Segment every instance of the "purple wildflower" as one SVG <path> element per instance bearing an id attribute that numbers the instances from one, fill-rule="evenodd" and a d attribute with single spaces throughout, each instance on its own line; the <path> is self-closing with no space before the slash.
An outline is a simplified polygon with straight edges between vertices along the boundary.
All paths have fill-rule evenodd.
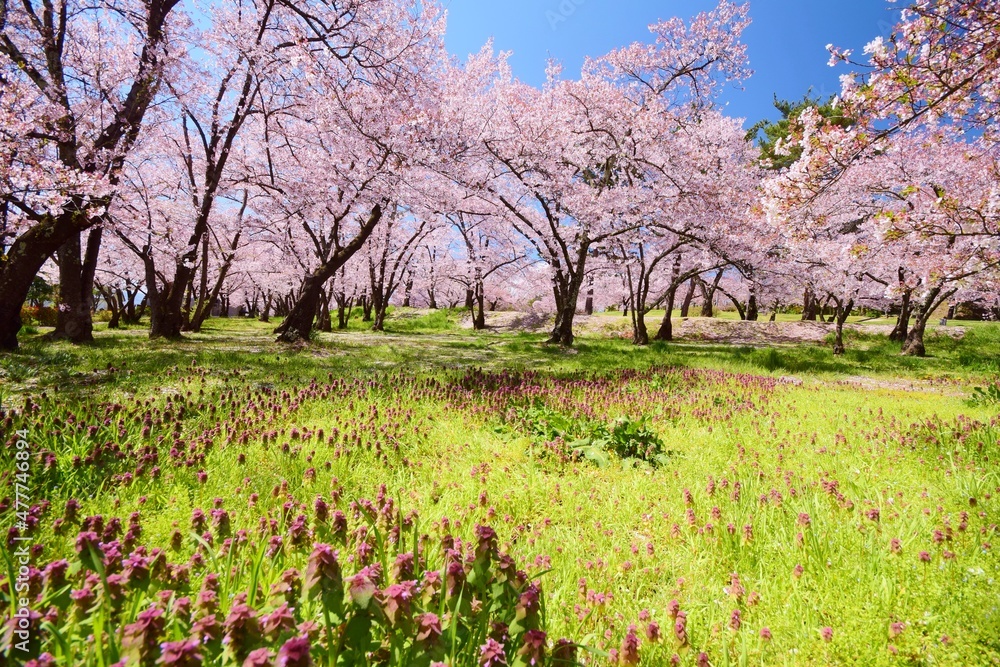
<path id="1" fill-rule="evenodd" d="M 504 650 L 504 646 L 490 637 L 480 648 L 480 665 L 483 667 L 498 667 L 502 665 L 507 665 L 506 656 Z"/>
<path id="2" fill-rule="evenodd" d="M 277 658 L 275 663 L 275 667 L 310 667 L 312 663 L 310 653 L 310 642 L 308 638 L 304 637 L 296 637 L 285 642 L 279 650 Z"/>
<path id="3" fill-rule="evenodd" d="M 156 664 L 165 667 L 200 667 L 202 664 L 202 657 L 199 650 L 199 643 L 194 640 L 182 640 L 184 641 L 170 642 L 161 644 L 160 649 L 161 654 Z"/>
<path id="4" fill-rule="evenodd" d="M 270 648 L 260 648 L 251 652 L 243 663 L 242 667 L 273 667 Z"/>
<path id="5" fill-rule="evenodd" d="M 391 625 L 396 626 L 400 623 L 400 620 L 408 618 L 410 614 L 410 603 L 417 586 L 417 581 L 407 581 L 397 584 L 392 584 L 383 591 L 383 609 Z"/>
<path id="6" fill-rule="evenodd" d="M 622 642 L 619 654 L 619 660 L 622 665 L 638 665 L 640 660 L 639 655 L 639 645 L 640 641 L 634 625 L 630 626 L 626 635 Z"/>
<path id="7" fill-rule="evenodd" d="M 523 663 L 530 666 L 541 665 L 545 664 L 546 633 L 539 630 L 530 630 L 525 632 L 522 638 L 522 647 L 518 650 L 518 655 Z"/>
<path id="8" fill-rule="evenodd" d="M 283 604 L 272 612 L 261 619 L 261 626 L 263 634 L 271 640 L 276 641 L 280 636 L 286 632 L 292 632 L 295 628 L 295 620 L 288 605 Z"/>
<path id="9" fill-rule="evenodd" d="M 416 638 L 418 642 L 422 642 L 426 644 L 434 644 L 442 634 L 442 627 L 439 617 L 435 614 L 427 612 L 415 618 L 417 625 L 417 631 Z"/>

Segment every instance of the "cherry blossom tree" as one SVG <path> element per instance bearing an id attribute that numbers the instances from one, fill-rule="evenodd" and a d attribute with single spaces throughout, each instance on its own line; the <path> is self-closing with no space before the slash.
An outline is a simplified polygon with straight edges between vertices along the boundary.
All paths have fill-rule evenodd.
<path id="1" fill-rule="evenodd" d="M 903 341 L 906 353 L 924 354 L 923 333 L 928 318 L 938 304 L 963 289 L 962 285 L 990 267 L 993 241 L 970 241 L 970 237 L 997 238 L 996 210 L 988 202 L 996 187 L 996 121 L 1000 88 L 997 84 L 1000 13 L 994 3 L 977 0 L 917 0 L 902 11 L 900 20 L 887 40 L 879 37 L 866 46 L 867 63 L 852 61 L 850 52 L 831 47 L 831 65 L 846 61 L 863 71 L 842 76 L 842 91 L 837 104 L 843 118 L 852 118 L 852 123 L 826 124 L 813 110 L 804 114 L 792 139 L 803 153 L 781 180 L 785 200 L 804 204 L 838 187 L 839 180 L 855 178 L 848 172 L 869 169 L 878 156 L 907 155 L 911 165 L 889 164 L 888 171 L 896 182 L 887 182 L 879 171 L 870 171 L 871 182 L 882 188 L 882 196 L 899 205 L 882 216 L 884 224 L 882 241 L 892 245 L 889 255 L 901 258 L 882 281 L 902 306 L 892 338 Z M 953 179 L 962 161 L 979 169 L 967 171 L 970 180 Z M 955 135 L 970 130 L 980 138 L 959 141 Z M 917 317 L 912 330 L 908 326 L 911 314 Z"/>
<path id="2" fill-rule="evenodd" d="M 503 223 L 502 219 L 489 215 L 479 215 L 460 210 L 446 217 L 460 241 L 456 271 L 450 279 L 462 287 L 465 293 L 464 304 L 472 314 L 473 329 L 480 330 L 486 329 L 485 317 L 487 285 L 499 278 L 507 277 L 522 269 L 529 260 L 527 254 L 511 228 Z"/>
<path id="3" fill-rule="evenodd" d="M 842 103 L 850 117 L 861 119 L 888 120 L 889 124 L 871 133 L 874 138 L 944 120 L 963 126 L 980 128 L 991 142 L 997 140 L 997 115 L 1000 108 L 1000 7 L 989 0 L 916 0 L 902 10 L 900 21 L 887 39 L 877 38 L 865 47 L 868 63 L 853 62 L 864 70 L 861 74 L 843 76 Z M 831 65 L 844 61 L 851 62 L 851 52 L 830 45 Z"/>
<path id="4" fill-rule="evenodd" d="M 978 274 L 993 269 L 1000 260 L 995 236 L 983 232 L 997 225 L 992 201 L 997 187 L 992 170 L 995 162 L 979 142 L 968 142 L 947 129 L 892 134 L 880 140 L 880 150 L 853 156 L 831 181 L 818 176 L 816 169 L 836 152 L 829 147 L 849 145 L 856 129 L 821 127 L 812 115 L 806 122 L 803 158 L 785 173 L 768 183 L 771 217 L 792 229 L 820 231 L 840 226 L 840 234 L 825 233 L 824 241 L 833 245 L 825 254 L 855 261 L 858 257 L 857 248 L 878 249 L 879 260 L 854 270 L 903 301 L 904 308 L 897 326 L 905 354 L 924 355 L 923 335 L 931 314 Z M 867 236 L 860 244 L 854 237 L 862 232 Z M 810 284 L 817 294 L 825 286 Z M 912 307 L 913 327 L 908 327 Z M 812 153 L 825 156 L 817 160 Z"/>
<path id="5" fill-rule="evenodd" d="M 980 274 L 990 275 L 1000 263 L 1000 236 L 989 232 L 1000 227 L 1000 213 L 995 206 L 997 183 L 996 159 L 978 142 L 966 142 L 946 129 L 930 132 L 915 132 L 893 137 L 889 147 L 879 157 L 880 168 L 873 182 L 881 186 L 880 192 L 895 204 L 876 217 L 880 233 L 899 268 L 897 276 L 900 291 L 918 298 L 913 306 L 913 324 L 903 339 L 903 353 L 923 356 L 925 352 L 923 337 L 929 319 L 941 304 L 975 284 Z M 905 330 L 907 319 L 903 313 L 900 328 Z"/>
<path id="6" fill-rule="evenodd" d="M 413 210 L 395 205 L 383 222 L 370 237 L 364 250 L 364 263 L 368 271 L 373 319 L 372 330 L 383 331 L 388 306 L 401 285 L 407 281 L 407 277 L 413 270 L 414 258 L 427 247 L 422 243 L 436 228 L 431 218 L 416 214 Z"/>
<path id="7" fill-rule="evenodd" d="M 707 316 L 716 289 L 727 267 L 739 265 L 750 267 L 752 242 L 741 238 L 756 231 L 750 223 L 757 218 L 753 211 L 759 176 L 753 164 L 753 151 L 737 121 L 706 111 L 699 118 L 676 129 L 668 130 L 670 141 L 661 143 L 657 151 L 647 150 L 645 158 L 647 169 L 643 179 L 646 219 L 642 226 L 620 238 L 618 257 L 622 260 L 633 318 L 633 339 L 636 344 L 648 343 L 644 315 L 654 308 L 664 307 L 666 312 L 656 336 L 657 340 L 670 340 L 673 336 L 671 319 L 677 292 L 685 283 L 702 284 L 701 275 L 712 270 L 717 273 L 704 289 Z"/>
<path id="8" fill-rule="evenodd" d="M 179 27 L 173 13 L 178 0 L 156 0 L 113 2 L 77 2 L 73 0 L 34 2 L 0 2 L 0 179 L 0 207 L 3 217 L 3 260 L 0 264 L 0 349 L 15 349 L 21 324 L 20 309 L 33 280 L 44 263 L 56 253 L 60 268 L 60 330 L 76 342 L 91 339 L 91 294 L 101 237 L 100 227 L 124 162 L 139 135 L 148 109 L 160 92 L 163 76 L 172 66 L 171 45 Z M 80 235 L 90 229 L 85 245 Z"/>
<path id="9" fill-rule="evenodd" d="M 234 179 L 230 172 L 231 160 L 249 118 L 261 115 L 264 109 L 282 105 L 285 92 L 273 83 L 277 73 L 290 68 L 280 49 L 286 37 L 282 20 L 283 9 L 293 18 L 294 6 L 283 7 L 277 0 L 267 1 L 246 6 L 224 3 L 213 5 L 202 18 L 208 28 L 193 33 L 187 48 L 191 54 L 182 77 L 167 82 L 174 99 L 173 127 L 163 134 L 164 143 L 173 144 L 182 183 L 181 192 L 189 201 L 186 244 L 175 258 L 161 283 L 149 285 L 151 317 L 150 337 L 178 338 L 186 324 L 197 330 L 206 316 L 209 306 L 207 281 L 210 227 L 219 199 L 228 197 L 237 203 L 242 195 L 230 191 Z M 202 290 L 193 322 L 184 317 L 185 302 L 193 291 L 200 261 Z M 242 219 L 248 196 L 244 190 L 238 218 Z M 240 231 L 233 231 L 233 252 L 239 241 Z"/>
<path id="10" fill-rule="evenodd" d="M 108 329 L 118 328 L 123 324 L 129 326 L 138 324 L 145 311 L 147 303 L 144 297 L 145 286 L 144 277 L 144 268 L 137 256 L 114 235 L 110 234 L 104 239 L 95 277 L 95 287 L 112 315 L 108 323 Z"/>
<path id="11" fill-rule="evenodd" d="M 488 80 L 475 99 L 481 122 L 468 121 L 465 110 L 456 126 L 472 130 L 471 139 L 453 141 L 465 158 L 462 168 L 467 186 L 477 188 L 528 244 L 531 252 L 549 265 L 557 318 L 550 341 L 568 346 L 573 343 L 573 320 L 587 272 L 587 260 L 597 249 L 642 226 L 643 210 L 650 189 L 643 180 L 649 171 L 646 154 L 670 139 L 670 128 L 682 125 L 707 107 L 719 82 L 745 77 L 745 49 L 737 40 L 746 23 L 747 7 L 723 2 L 713 11 L 699 15 L 688 24 L 676 18 L 650 26 L 655 44 L 635 44 L 586 63 L 580 80 L 563 80 L 559 68 L 551 64 L 546 86 L 541 91 L 511 79 L 503 58 L 495 59 L 489 49 L 472 58 L 466 72 L 473 81 Z M 492 80 L 483 73 L 493 61 L 497 63 Z"/>
<path id="12" fill-rule="evenodd" d="M 802 156 L 779 181 L 783 198 L 803 207 L 841 187 L 843 181 L 865 184 L 878 210 L 871 213 L 888 268 L 884 276 L 871 275 L 902 307 L 892 338 L 903 341 L 903 353 L 924 355 L 923 336 L 928 320 L 937 307 L 991 271 L 996 262 L 998 226 L 995 208 L 998 92 L 997 77 L 1000 13 L 993 3 L 970 0 L 920 0 L 909 5 L 888 39 L 877 38 L 865 47 L 868 63 L 852 62 L 850 52 L 832 48 L 831 65 L 845 60 L 864 71 L 842 76 L 842 92 L 838 103 L 845 116 L 855 120 L 849 127 L 826 125 L 813 113 L 805 113 L 797 137 Z M 962 135 L 970 129 L 978 138 L 971 140 Z"/>
<path id="13" fill-rule="evenodd" d="M 264 222 L 247 213 L 251 200 L 250 192 L 223 182 L 214 188 L 212 211 L 206 211 L 200 204 L 200 182 L 195 176 L 194 161 L 183 142 L 172 141 L 179 137 L 161 134 L 175 128 L 168 123 L 151 131 L 122 172 L 122 186 L 109 214 L 118 241 L 142 263 L 145 285 L 144 304 L 149 307 L 152 337 L 167 336 L 167 329 L 198 331 L 221 296 L 227 294 L 226 281 L 243 248 L 252 241 Z M 197 251 L 192 258 L 190 250 L 193 235 L 199 226 L 199 219 L 205 220 L 204 233 L 199 235 Z M 176 267 L 183 264 L 188 277 L 178 288 Z"/>
<path id="14" fill-rule="evenodd" d="M 305 113 L 285 121 L 267 145 L 270 158 L 265 178 L 257 177 L 257 182 L 277 195 L 278 206 L 300 234 L 304 233 L 316 253 L 289 314 L 276 330 L 282 341 L 308 340 L 326 283 L 360 250 L 382 220 L 385 211 L 392 213 L 390 202 L 403 200 L 408 188 L 407 178 L 420 183 L 419 165 L 434 161 L 434 148 L 429 132 L 438 91 L 435 84 L 445 59 L 442 38 L 444 28 L 442 12 L 433 2 L 376 3 L 356 52 L 345 47 L 332 48 L 325 40 L 322 45 L 307 40 L 297 52 L 309 86 L 303 93 Z"/>

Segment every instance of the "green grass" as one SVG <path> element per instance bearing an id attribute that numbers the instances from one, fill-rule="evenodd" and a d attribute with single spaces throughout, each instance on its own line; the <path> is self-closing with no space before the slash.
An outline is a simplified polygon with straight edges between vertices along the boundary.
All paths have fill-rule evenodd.
<path id="1" fill-rule="evenodd" d="M 627 340 L 582 335 L 574 352 L 543 344 L 545 335 L 480 333 L 457 327 L 462 310 L 417 311 L 391 308 L 385 333 L 373 333 L 355 309 L 348 330 L 318 335 L 312 346 L 303 350 L 290 350 L 273 342 L 271 332 L 275 325 L 240 318 L 208 320 L 202 333 L 189 335 L 181 342 L 148 342 L 145 328 L 107 331 L 99 323 L 96 343 L 81 347 L 42 342 L 37 334 L 24 336 L 21 353 L 0 357 L 0 372 L 16 385 L 36 374 L 81 372 L 125 360 L 133 371 L 140 374 L 196 359 L 199 363 L 224 364 L 251 351 L 255 362 L 249 372 L 264 375 L 286 368 L 308 369 L 316 358 L 337 372 L 354 372 L 373 367 L 429 370 L 474 365 L 490 368 L 535 368 L 540 364 L 553 371 L 602 370 L 624 367 L 643 368 L 657 364 L 776 373 L 798 373 L 830 379 L 858 375 L 980 383 L 1000 373 L 1000 324 L 977 322 L 960 324 L 968 329 L 963 340 L 928 331 L 926 359 L 898 355 L 898 345 L 879 335 L 846 330 L 847 354 L 838 359 L 830 353 L 830 344 L 782 344 L 764 348 L 692 342 L 655 343 L 645 348 L 632 346 Z M 651 323 L 663 315 L 652 314 L 648 318 Z"/>
<path id="2" fill-rule="evenodd" d="M 976 326 L 962 340 L 928 337 L 929 359 L 900 357 L 897 346 L 874 334 L 848 333 L 848 354 L 835 359 L 827 346 L 790 345 L 762 348 L 676 343 L 637 348 L 625 341 L 583 337 L 573 352 L 543 344 L 541 335 L 477 333 L 455 327 L 460 312 L 395 312 L 382 335 L 364 331 L 359 323 L 295 349 L 274 344 L 267 325 L 245 320 L 210 320 L 203 332 L 179 342 L 148 341 L 143 330 L 99 331 L 95 344 L 76 347 L 29 337 L 20 353 L 0 357 L 0 398 L 8 408 L 37 402 L 38 412 L 15 415 L 6 428 L 27 428 L 34 453 L 53 452 L 55 465 L 33 464 L 36 501 L 49 500 L 33 538 L 45 546 L 35 563 L 80 559 L 73 548 L 77 527 L 57 533 L 54 521 L 70 496 L 81 500 L 80 516 L 142 517 L 141 543 L 168 550 L 170 562 L 187 563 L 197 551 L 205 563 L 191 568 L 190 596 L 196 596 L 206 572 L 222 572 L 221 624 L 239 591 L 251 591 L 251 570 L 265 593 L 288 566 L 305 571 L 309 548 L 288 546 L 277 561 L 237 555 L 230 577 L 226 556 L 187 537 L 195 508 L 209 512 L 216 497 L 230 514 L 232 530 L 247 529 L 255 541 L 261 516 L 271 516 L 288 540 L 283 502 L 310 516 L 314 498 L 334 491 L 345 514 L 356 499 L 376 497 L 382 484 L 402 514 L 416 510 L 435 567 L 437 544 L 446 533 L 471 541 L 475 524 L 492 524 L 505 551 L 543 587 L 548 638 L 568 637 L 590 648 L 579 655 L 589 664 L 604 664 L 635 623 L 643 664 L 695 664 L 703 651 L 713 665 L 1000 665 L 1000 542 L 1000 407 L 970 400 L 974 387 L 994 382 L 1000 372 L 1000 326 Z M 565 444 L 518 416 L 534 405 L 569 433 L 626 418 L 645 421 L 668 458 L 659 465 L 611 457 L 605 467 L 572 456 Z M 131 593 L 118 626 L 61 616 L 56 623 L 74 664 L 105 665 L 86 635 L 102 631 L 108 646 L 155 596 L 154 587 Z M 161 475 L 135 474 L 141 445 L 157 450 Z M 675 599 L 686 616 L 687 647 L 677 642 L 669 609 Z M 114 443 L 125 455 L 76 464 L 104 443 Z M 13 448 L 0 456 L 5 497 L 12 494 Z M 453 650 L 454 664 L 476 664 L 482 636 L 463 651 Z M 142 421 L 126 414 L 159 409 L 145 436 Z M 165 641 L 190 631 L 172 616 Z M 663 630 L 659 642 L 645 640 L 650 619 Z M 170 457 L 174 442 L 190 443 L 192 454 Z M 45 632 L 46 650 L 57 653 L 55 632 Z M 185 535 L 178 551 L 169 548 L 175 530 Z M 10 507 L 3 512 L 5 529 L 15 518 Z M 257 600 L 262 615 L 275 608 Z"/>

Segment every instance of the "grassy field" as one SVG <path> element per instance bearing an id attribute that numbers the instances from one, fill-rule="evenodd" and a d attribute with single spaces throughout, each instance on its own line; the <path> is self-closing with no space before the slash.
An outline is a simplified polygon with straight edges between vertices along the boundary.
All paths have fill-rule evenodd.
<path id="1" fill-rule="evenodd" d="M 1000 377 L 1000 326 L 973 326 L 962 340 L 930 336 L 927 359 L 900 357 L 896 346 L 878 335 L 849 333 L 847 356 L 834 359 L 828 346 L 734 347 L 676 343 L 637 348 L 622 340 L 582 338 L 574 351 L 545 346 L 540 335 L 475 333 L 457 328 L 457 312 L 395 314 L 383 335 L 367 332 L 360 323 L 296 349 L 274 344 L 267 325 L 245 320 L 210 320 L 204 332 L 173 343 L 147 341 L 144 329 L 100 333 L 92 346 L 76 347 L 27 337 L 21 353 L 0 357 L 0 398 L 6 410 L 0 497 L 7 536 L 3 615 L 13 614 L 12 581 L 30 590 L 30 651 L 50 653 L 59 665 L 164 664 L 307 664 L 295 637 L 306 636 L 313 664 L 444 664 L 919 665 L 1000 665 L 1000 400 L 975 393 Z M 18 481 L 32 495 L 25 515 L 12 502 Z M 18 536 L 32 547 L 26 572 L 17 570 Z M 23 659 L 7 634 L 7 661 Z M 332 544 L 335 559 L 313 543 Z"/>

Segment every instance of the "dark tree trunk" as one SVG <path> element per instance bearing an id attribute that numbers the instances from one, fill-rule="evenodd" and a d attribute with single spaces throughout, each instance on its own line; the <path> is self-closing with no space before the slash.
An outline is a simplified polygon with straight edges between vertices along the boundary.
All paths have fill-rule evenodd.
<path id="1" fill-rule="evenodd" d="M 748 301 L 745 316 L 746 321 L 757 321 L 759 318 L 759 308 L 757 298 L 755 293 L 751 291 Z"/>
<path id="2" fill-rule="evenodd" d="M 373 320 L 372 329 L 373 331 L 384 332 L 384 326 L 388 305 L 387 300 L 376 294 L 373 294 Z"/>
<path id="3" fill-rule="evenodd" d="M 146 286 L 146 300 L 150 314 L 150 326 L 149 337 L 175 339 L 180 337 L 183 324 L 181 313 L 181 308 L 184 291 L 183 287 L 179 288 L 174 284 L 166 281 L 162 286 L 157 285 L 157 274 L 151 250 L 148 246 L 138 253 L 144 265 Z"/>
<path id="4" fill-rule="evenodd" d="M 197 274 L 193 272 L 187 284 L 181 312 L 183 322 L 182 331 L 191 331 L 191 312 L 193 307 L 195 287 L 194 286 L 196 275 Z"/>
<path id="5" fill-rule="evenodd" d="M 327 279 L 322 273 L 314 273 L 307 276 L 304 280 L 297 298 L 288 315 L 275 331 L 279 336 L 278 341 L 293 342 L 300 340 L 308 341 L 311 335 L 315 316 L 321 296 L 321 290 Z"/>
<path id="6" fill-rule="evenodd" d="M 480 281 L 477 285 L 475 297 L 475 310 L 473 320 L 474 330 L 481 331 L 486 329 L 485 318 L 485 300 L 483 283 Z"/>
<path id="7" fill-rule="evenodd" d="M 317 317 L 316 328 L 321 332 L 327 333 L 332 332 L 332 325 L 331 314 L 329 304 L 329 297 L 325 290 L 321 290 L 319 305 L 319 311 Z"/>
<path id="8" fill-rule="evenodd" d="M 577 301 L 582 282 L 577 276 L 567 276 L 561 273 L 562 279 L 554 289 L 556 296 L 556 302 L 557 308 L 556 319 L 552 333 L 547 341 L 551 344 L 558 344 L 563 347 L 571 347 L 575 338 L 572 327 L 576 309 Z"/>
<path id="9" fill-rule="evenodd" d="M 927 320 L 919 315 L 914 322 L 913 326 L 908 333 L 902 349 L 902 354 L 912 356 L 922 357 L 926 356 L 926 351 L 924 343 L 924 336 Z"/>
<path id="10" fill-rule="evenodd" d="M 263 308 L 260 315 L 260 321 L 265 323 L 269 322 L 272 302 L 272 296 L 270 292 L 267 292 L 264 298 Z"/>
<path id="11" fill-rule="evenodd" d="M 552 334 L 547 342 L 551 344 L 558 344 L 563 347 L 571 347 L 574 342 L 573 324 L 580 294 L 582 289 L 587 259 L 589 252 L 589 243 L 582 243 L 577 251 L 576 264 L 568 271 L 564 272 L 557 262 L 555 265 L 556 273 L 553 284 L 557 307 L 556 321 Z"/>
<path id="12" fill-rule="evenodd" d="M 298 298 L 283 322 L 274 332 L 279 335 L 278 340 L 286 342 L 308 341 L 311 335 L 318 302 L 324 285 L 361 247 L 370 236 L 382 216 L 381 204 L 375 204 L 369 217 L 353 239 L 345 246 L 336 251 L 331 258 L 304 279 Z"/>
<path id="13" fill-rule="evenodd" d="M 474 292 L 472 288 L 467 288 L 465 294 L 465 303 L 464 307 L 470 311 L 473 309 L 474 301 Z"/>
<path id="14" fill-rule="evenodd" d="M 473 328 L 477 331 L 486 331 L 486 298 L 481 293 L 476 298 L 476 313 L 472 323 Z"/>
<path id="15" fill-rule="evenodd" d="M 802 321 L 816 321 L 817 317 L 817 307 L 818 303 L 812 290 L 808 289 L 804 292 Z"/>
<path id="16" fill-rule="evenodd" d="M 560 290 L 563 296 L 558 306 L 554 328 L 552 334 L 547 342 L 551 344 L 558 344 L 563 347 L 571 347 L 575 339 L 573 331 L 573 323 L 576 312 L 576 307 L 582 282 L 574 276 L 569 276 Z"/>
<path id="17" fill-rule="evenodd" d="M 957 289 L 945 290 L 941 287 L 935 287 L 928 294 L 923 301 L 915 311 L 913 325 L 908 334 L 903 346 L 902 355 L 922 357 L 927 355 L 924 342 L 924 335 L 927 324 L 934 311 L 944 302 L 956 293 Z"/>
<path id="18" fill-rule="evenodd" d="M 123 292 L 122 307 L 122 322 L 126 325 L 133 325 L 138 323 L 141 315 L 137 310 L 135 301 L 139 290 L 138 286 L 133 289 L 127 281 L 126 286 Z"/>
<path id="19" fill-rule="evenodd" d="M 75 343 L 89 342 L 93 340 L 93 301 L 94 279 L 102 237 L 102 229 L 93 227 L 88 234 L 86 252 L 81 260 L 81 234 L 75 234 L 56 252 L 60 278 L 60 301 L 57 316 L 57 325 L 51 336 L 68 340 Z"/>
<path id="20" fill-rule="evenodd" d="M 912 290 L 907 289 L 902 293 L 901 307 L 895 326 L 889 336 L 890 341 L 902 343 L 906 341 L 909 333 L 909 324 L 912 313 Z"/>
<path id="21" fill-rule="evenodd" d="M 852 298 L 845 304 L 835 298 L 836 307 L 834 315 L 835 323 L 835 341 L 833 349 L 833 354 L 839 356 L 845 354 L 845 348 L 843 340 L 843 327 L 851 313 L 855 302 Z"/>
<path id="22" fill-rule="evenodd" d="M 371 294 L 372 320 L 372 331 L 384 331 L 384 324 L 388 303 L 389 296 L 386 292 L 385 279 L 385 270 L 388 259 L 384 254 L 377 265 L 370 260 L 369 265 L 369 271 Z M 430 299 L 433 301 L 432 288 L 429 292 Z"/>
<path id="23" fill-rule="evenodd" d="M 702 317 L 714 317 L 714 301 L 715 295 L 719 288 L 719 285 L 724 274 L 724 269 L 720 269 L 716 274 L 711 285 L 709 285 L 702 280 L 699 280 L 701 287 L 703 299 L 701 314 Z"/>
<path id="24" fill-rule="evenodd" d="M 571 347 L 575 340 L 575 336 L 573 332 L 573 322 L 575 315 L 575 308 L 564 307 L 558 320 L 558 324 L 548 342 L 558 344 L 562 347 Z"/>
<path id="25" fill-rule="evenodd" d="M 631 315 L 631 321 L 633 332 L 632 344 L 639 346 L 649 345 L 649 337 L 645 317 L 649 310 L 647 303 L 649 292 L 649 271 L 653 268 L 646 265 L 644 252 L 640 251 L 640 261 L 636 267 L 637 275 L 633 275 L 633 268 L 626 266 L 625 284 L 628 289 L 628 301 L 634 304 Z"/>
<path id="26" fill-rule="evenodd" d="M 211 306 L 221 289 L 228 266 L 223 267 L 220 273 L 220 277 L 210 296 L 208 283 L 209 243 L 209 234 L 204 234 L 202 241 L 202 253 L 200 265 L 199 287 L 197 293 L 197 304 L 194 305 L 195 292 L 194 287 L 194 276 L 189 289 L 185 317 L 187 322 L 184 328 L 188 331 L 199 332 L 204 322 L 210 314 Z"/>
<path id="27" fill-rule="evenodd" d="M 699 285 L 702 297 L 702 304 L 700 313 L 700 317 L 711 318 L 714 316 L 714 292 L 710 293 L 708 285 L 703 280 L 699 280 Z"/>
<path id="28" fill-rule="evenodd" d="M 59 274 L 59 295 L 57 307 L 57 321 L 55 329 L 52 333 L 53 338 L 67 339 L 76 342 L 87 342 L 92 339 L 92 324 L 88 322 L 90 309 L 86 307 L 80 278 L 82 273 L 81 248 L 80 233 L 74 235 L 57 251 L 56 258 Z"/>
<path id="29" fill-rule="evenodd" d="M 672 271 L 671 282 L 665 297 L 665 315 L 655 336 L 654 339 L 658 341 L 673 341 L 672 318 L 672 312 L 674 307 L 676 292 L 679 286 L 679 280 L 681 269 L 682 258 L 679 253 L 675 259 Z"/>
<path id="30" fill-rule="evenodd" d="M 338 297 L 337 301 L 338 307 L 337 311 L 338 315 L 338 330 L 347 330 L 353 307 L 354 297 L 347 297 L 341 293 Z"/>
<path id="31" fill-rule="evenodd" d="M 175 340 L 180 338 L 185 324 L 184 312 L 183 308 L 188 286 L 194 276 L 194 266 L 185 265 L 185 257 L 175 263 L 175 282 L 167 282 L 160 288 L 155 288 L 157 277 L 155 272 L 147 271 L 147 288 L 150 294 L 157 294 L 150 304 L 151 314 L 151 325 L 149 335 L 150 339 L 161 338 Z"/>
<path id="32" fill-rule="evenodd" d="M 363 294 L 360 299 L 360 304 L 362 308 L 362 322 L 371 322 L 373 318 L 372 314 L 373 308 L 373 299 L 366 294 Z"/>
<path id="33" fill-rule="evenodd" d="M 105 288 L 97 283 L 97 288 L 104 299 L 111 313 L 111 317 L 108 322 L 107 329 L 116 329 L 120 328 L 120 322 L 124 301 L 121 292 L 118 288 L 111 287 Z"/>
<path id="34" fill-rule="evenodd" d="M 744 275 L 748 283 L 748 291 L 749 293 L 745 316 L 746 321 L 757 321 L 759 318 L 759 305 L 757 295 L 757 284 L 754 279 L 753 267 L 746 266 Z"/>
<path id="35" fill-rule="evenodd" d="M 653 340 L 662 341 L 673 341 L 672 320 L 672 313 L 674 306 L 677 287 L 672 285 L 668 290 L 665 302 L 666 311 L 664 317 L 656 334 Z"/>
<path id="36" fill-rule="evenodd" d="M 94 284 L 102 239 L 103 229 L 98 227 L 89 230 L 87 245 L 81 275 L 81 290 L 87 305 L 91 331 L 93 326 L 91 315 L 93 308 Z"/>
<path id="37" fill-rule="evenodd" d="M 290 313 L 295 301 L 295 294 L 291 292 L 276 298 L 274 306 L 274 316 L 283 319 Z"/>
<path id="38" fill-rule="evenodd" d="M 593 276 L 588 276 L 587 290 L 586 294 L 585 307 L 584 311 L 586 315 L 593 315 L 594 311 L 594 286 Z"/>
<path id="39" fill-rule="evenodd" d="M 377 293 L 373 293 L 373 310 L 372 331 L 384 332 L 384 326 L 387 313 L 388 303 L 388 299 L 384 296 Z"/>
<path id="40" fill-rule="evenodd" d="M 412 278 L 406 282 L 405 287 L 404 298 L 402 306 L 406 308 L 411 307 L 411 297 L 413 285 L 413 281 Z"/>
<path id="41" fill-rule="evenodd" d="M 208 277 L 209 265 L 209 235 L 205 234 L 202 240 L 202 251 L 200 271 L 199 288 L 197 296 L 199 304 L 193 309 L 195 313 L 193 319 L 188 314 L 188 330 L 195 331 L 200 331 L 202 324 L 207 317 L 211 307 L 211 303 L 213 299 L 209 298 Z M 193 277 L 192 280 L 192 288 L 189 293 L 188 310 L 189 314 L 192 307 L 191 302 L 193 295 Z"/>
<path id="42" fill-rule="evenodd" d="M 173 286 L 168 283 L 162 286 L 162 290 L 154 297 L 151 293 L 147 297 L 150 314 L 150 338 L 159 338 L 178 339 L 181 334 L 182 323 L 179 317 L 174 318 L 163 306 L 163 302 Z"/>
<path id="43" fill-rule="evenodd" d="M 121 311 L 119 307 L 112 308 L 109 306 L 112 312 L 111 317 L 108 322 L 107 327 L 110 330 L 115 329 L 119 329 L 120 327 Z"/>
<path id="44" fill-rule="evenodd" d="M 689 282 L 689 287 L 682 302 L 680 314 L 681 318 L 685 318 L 689 317 L 690 307 L 695 294 L 697 278 L 692 278 Z"/>
<path id="45" fill-rule="evenodd" d="M 649 338 L 648 329 L 645 320 L 645 313 L 637 313 L 633 321 L 633 338 L 632 343 L 635 345 L 644 346 L 649 344 Z"/>
<path id="46" fill-rule="evenodd" d="M 473 296 L 471 308 L 472 312 L 473 326 L 474 330 L 480 331 L 486 329 L 485 320 L 485 287 L 481 269 L 478 266 L 475 271 L 472 294 Z"/>

